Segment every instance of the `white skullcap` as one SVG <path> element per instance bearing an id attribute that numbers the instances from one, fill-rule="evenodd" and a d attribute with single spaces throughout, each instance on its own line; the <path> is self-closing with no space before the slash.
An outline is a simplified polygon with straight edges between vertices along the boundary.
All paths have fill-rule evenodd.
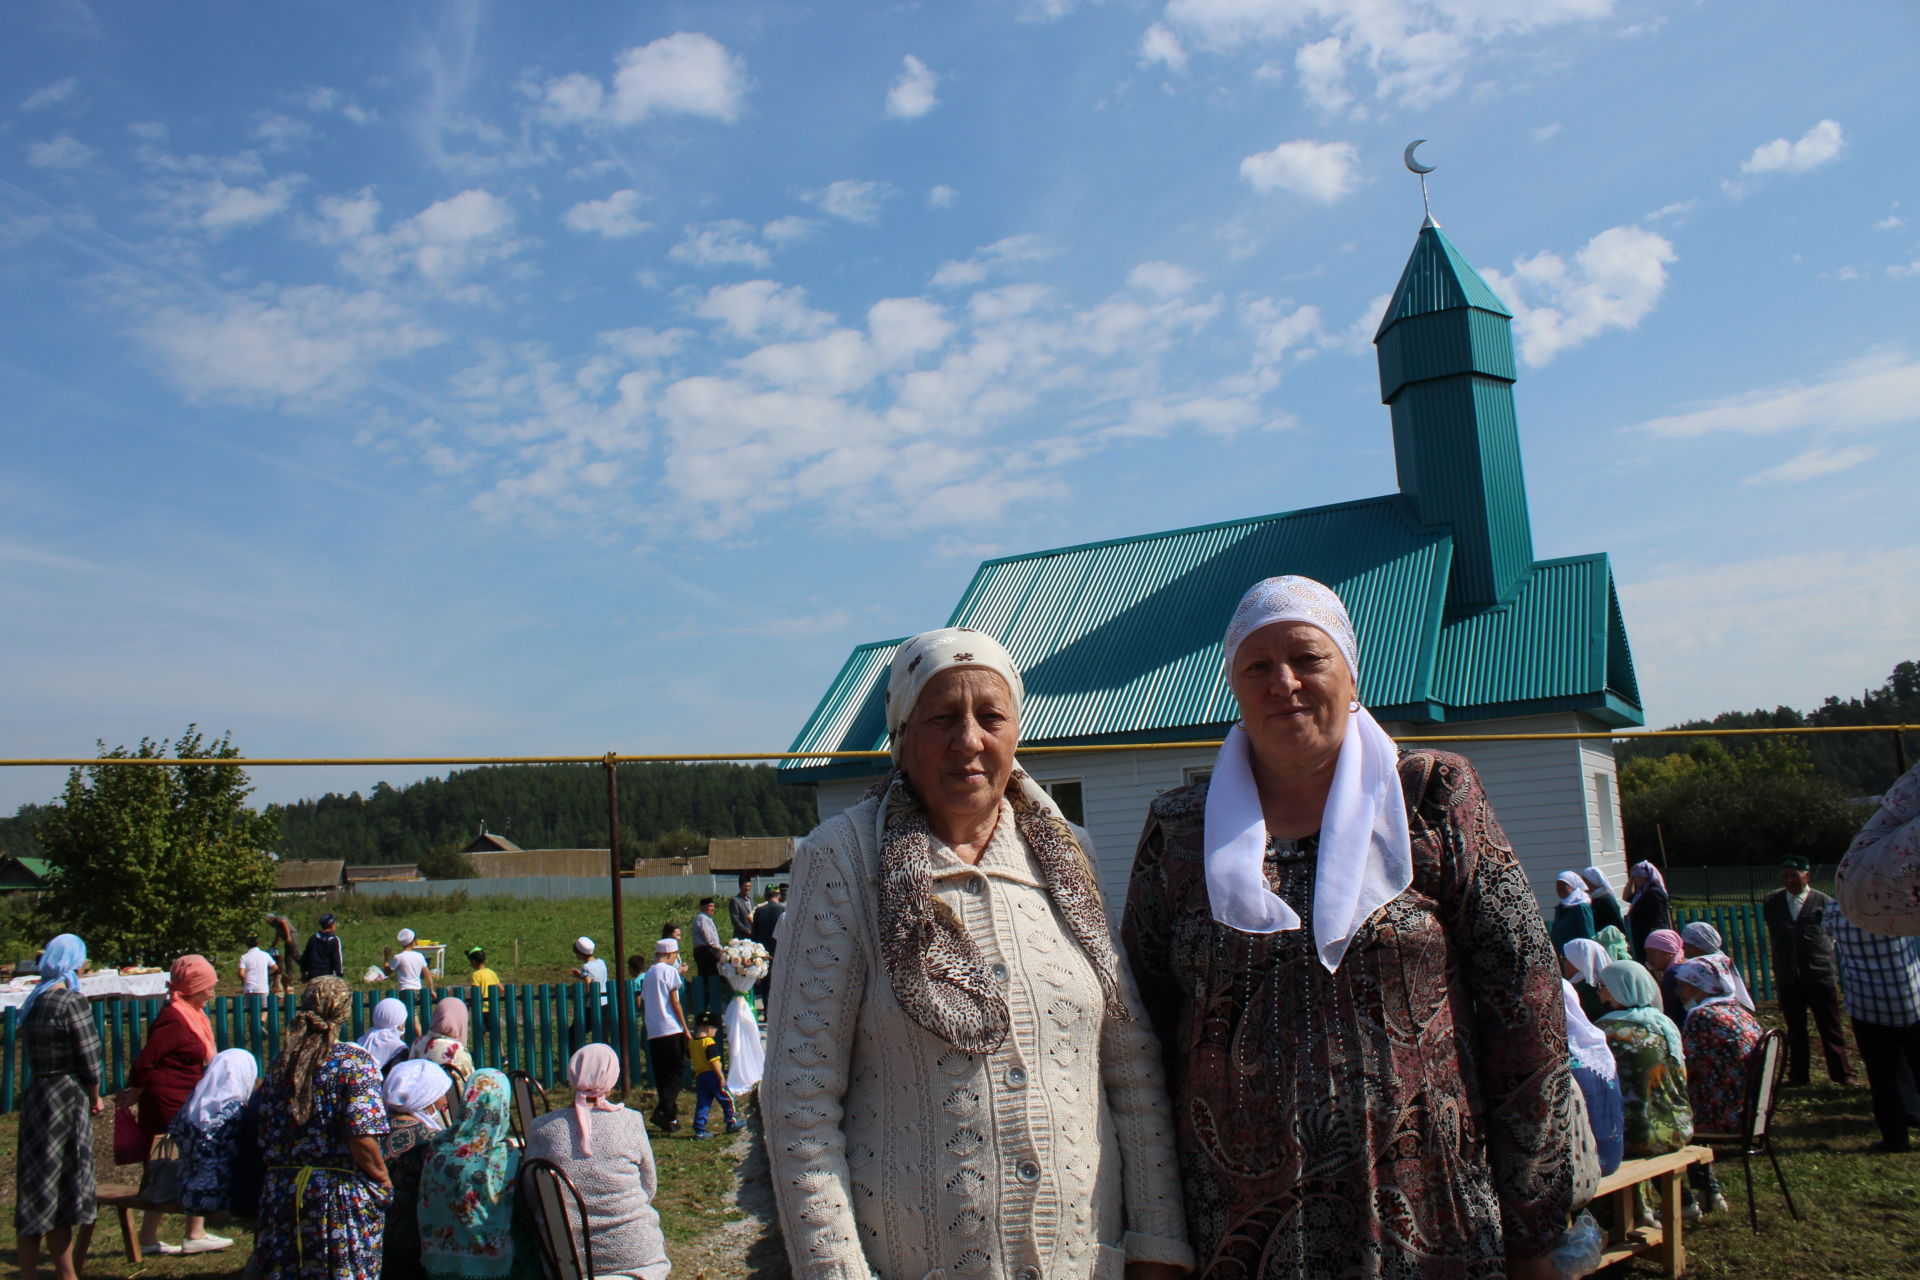
<path id="1" fill-rule="evenodd" d="M 590 937 L 582 936 L 575 940 L 573 945 L 576 952 L 582 955 L 592 955 L 595 950 L 595 944 Z"/>
<path id="2" fill-rule="evenodd" d="M 902 732 L 922 691 L 935 675 L 952 669 L 976 669 L 996 672 L 1006 681 L 1017 710 L 1024 699 L 1024 685 L 1019 671 L 1003 646 L 986 633 L 969 628 L 949 627 L 922 633 L 904 642 L 892 659 L 886 695 L 886 716 L 892 754 L 898 759 Z"/>
<path id="3" fill-rule="evenodd" d="M 411 943 L 415 940 L 416 936 L 415 932 L 411 929 L 403 928 L 396 934 L 396 941 L 403 946 Z"/>
<path id="4" fill-rule="evenodd" d="M 655 946 L 656 954 L 665 953 L 676 953 L 680 950 L 678 940 L 670 937 L 658 939 Z"/>

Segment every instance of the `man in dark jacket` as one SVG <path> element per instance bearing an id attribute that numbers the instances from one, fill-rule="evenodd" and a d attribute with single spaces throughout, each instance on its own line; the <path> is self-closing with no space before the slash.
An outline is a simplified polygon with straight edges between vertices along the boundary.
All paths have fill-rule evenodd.
<path id="1" fill-rule="evenodd" d="M 300 959 L 304 979 L 310 982 L 322 976 L 346 977 L 343 942 L 338 936 L 336 918 L 330 913 L 321 917 L 318 930 L 308 941 Z"/>
<path id="2" fill-rule="evenodd" d="M 1782 861 L 1781 879 L 1783 887 L 1768 894 L 1762 904 L 1762 915 L 1769 934 L 1773 975 L 1787 1028 L 1788 1050 L 1787 1085 L 1806 1085 L 1809 1081 L 1809 1042 L 1806 1017 L 1811 1012 L 1821 1040 L 1828 1076 L 1835 1084 L 1854 1084 L 1840 1014 L 1841 1003 L 1833 943 L 1822 928 L 1825 912 L 1832 898 L 1810 886 L 1810 864 L 1804 857 L 1790 856 Z"/>
<path id="3" fill-rule="evenodd" d="M 753 913 L 751 937 L 766 949 L 769 955 L 769 976 L 756 983 L 756 993 L 763 1012 L 770 989 L 771 968 L 777 950 L 776 931 L 779 922 L 784 913 L 784 891 L 777 886 L 767 890 L 765 902 Z"/>
<path id="4" fill-rule="evenodd" d="M 733 939 L 752 938 L 754 906 L 752 896 L 754 878 L 748 874 L 739 878 L 739 892 L 729 900 L 729 913 Z"/>

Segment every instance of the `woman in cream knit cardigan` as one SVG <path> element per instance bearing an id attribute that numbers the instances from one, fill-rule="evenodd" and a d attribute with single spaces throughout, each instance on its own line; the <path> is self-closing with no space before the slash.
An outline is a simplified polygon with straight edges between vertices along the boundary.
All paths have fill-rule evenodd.
<path id="1" fill-rule="evenodd" d="M 1023 682 L 1002 646 L 978 631 L 952 627 L 912 638 L 895 655 L 886 697 L 895 769 L 857 805 L 816 828 L 799 849 L 774 979 L 762 1100 L 773 1178 L 792 1269 L 798 1280 L 1167 1280 L 1191 1269 L 1160 1056 L 1124 960 L 1113 947 L 1084 840 L 1013 760 Z"/>

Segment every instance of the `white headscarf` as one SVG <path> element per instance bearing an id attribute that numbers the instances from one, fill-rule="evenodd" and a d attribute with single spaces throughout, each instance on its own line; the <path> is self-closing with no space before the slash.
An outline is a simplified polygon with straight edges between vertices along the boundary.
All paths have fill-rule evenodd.
<path id="1" fill-rule="evenodd" d="M 1556 878 L 1557 883 L 1568 887 L 1570 891 L 1565 897 L 1559 899 L 1559 904 L 1568 907 L 1591 904 L 1591 898 L 1587 884 L 1580 873 L 1568 871 L 1559 874 Z"/>
<path id="2" fill-rule="evenodd" d="M 1602 869 L 1597 866 L 1588 866 L 1579 874 L 1591 891 L 1609 896 L 1616 896 L 1610 880 Z"/>
<path id="3" fill-rule="evenodd" d="M 377 1002 L 372 1013 L 369 1029 L 359 1037 L 357 1043 L 368 1051 L 378 1066 L 383 1068 L 397 1054 L 406 1048 L 406 1039 L 402 1028 L 408 1017 L 407 1006 L 397 998 L 389 997 Z"/>
<path id="4" fill-rule="evenodd" d="M 1617 1080 L 1617 1067 L 1604 1033 L 1589 1020 L 1581 1007 L 1577 993 L 1569 982 L 1562 979 L 1563 1004 L 1565 1011 L 1569 1049 L 1578 1061 L 1606 1080 Z"/>
<path id="5" fill-rule="evenodd" d="M 1024 702 L 1024 683 L 1014 661 L 1001 644 L 986 633 L 963 627 L 949 627 L 923 633 L 906 641 L 892 659 L 885 704 L 891 754 L 897 763 L 902 745 L 902 732 L 922 692 L 934 676 L 946 670 L 973 669 L 992 671 L 1005 679 L 1017 708 Z"/>
<path id="6" fill-rule="evenodd" d="M 1737 1003 L 1751 1012 L 1753 1008 L 1751 997 L 1730 958 L 1721 952 L 1710 952 L 1698 957 L 1676 961 L 1671 970 L 1676 980 L 1692 986 L 1703 993 L 1702 999 L 1688 1006 L 1688 1011 L 1716 1003 L 1727 1002 Z"/>
<path id="7" fill-rule="evenodd" d="M 1572 939 L 1562 946 L 1562 954 L 1575 969 L 1580 981 L 1584 982 L 1597 991 L 1601 986 L 1601 974 L 1612 959 L 1604 946 L 1591 939 Z"/>
<path id="8" fill-rule="evenodd" d="M 383 1089 L 385 1103 L 389 1109 L 417 1117 L 429 1130 L 440 1131 L 445 1124 L 433 1105 L 452 1088 L 452 1076 L 438 1064 L 422 1059 L 415 1059 L 400 1063 L 386 1079 Z"/>
<path id="9" fill-rule="evenodd" d="M 214 1056 L 180 1113 L 192 1127 L 204 1134 L 228 1104 L 238 1101 L 243 1103 L 253 1090 L 259 1074 L 258 1062 L 249 1051 L 228 1048 Z"/>
<path id="10" fill-rule="evenodd" d="M 1314 897 L 1314 937 L 1322 963 L 1329 972 L 1336 971 L 1354 934 L 1377 910 L 1404 892 L 1412 882 L 1411 843 L 1395 745 L 1371 715 L 1356 702 L 1340 747 L 1320 830 Z M 1302 926 L 1298 912 L 1268 888 L 1264 866 L 1268 835 L 1252 770 L 1249 739 L 1237 723 L 1219 752 L 1207 794 L 1204 837 L 1206 882 L 1215 921 L 1248 934 L 1290 931 Z M 1344 605 L 1332 590 L 1306 577 L 1287 575 L 1261 581 L 1244 595 L 1223 638 L 1225 672 L 1230 680 L 1237 648 L 1251 634 L 1276 622 L 1305 622 L 1325 632 L 1344 656 L 1358 689 L 1360 673 L 1355 635 Z"/>

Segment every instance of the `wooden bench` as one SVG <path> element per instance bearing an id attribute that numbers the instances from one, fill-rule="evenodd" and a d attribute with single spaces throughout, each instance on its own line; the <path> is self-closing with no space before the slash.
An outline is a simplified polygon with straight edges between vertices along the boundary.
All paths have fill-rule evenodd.
<path id="1" fill-rule="evenodd" d="M 1615 1237 L 1603 1254 L 1602 1269 L 1633 1256 L 1647 1256 L 1657 1261 L 1668 1277 L 1679 1277 L 1685 1268 L 1680 1180 L 1692 1164 L 1712 1164 L 1715 1154 L 1706 1147 L 1690 1146 L 1662 1155 L 1623 1161 L 1616 1171 L 1601 1180 L 1595 1201 L 1611 1196 L 1614 1209 Z M 1652 1182 L 1662 1225 L 1636 1229 L 1635 1187 Z"/>
<path id="2" fill-rule="evenodd" d="M 122 1231 L 127 1260 L 134 1263 L 143 1262 L 144 1254 L 139 1241 L 139 1231 L 134 1215 L 154 1207 L 140 1201 L 138 1184 L 102 1184 L 96 1186 L 96 1204 L 102 1212 L 109 1209 L 116 1211 Z M 159 1207 L 161 1212 L 180 1214 L 186 1212 L 176 1205 Z"/>

